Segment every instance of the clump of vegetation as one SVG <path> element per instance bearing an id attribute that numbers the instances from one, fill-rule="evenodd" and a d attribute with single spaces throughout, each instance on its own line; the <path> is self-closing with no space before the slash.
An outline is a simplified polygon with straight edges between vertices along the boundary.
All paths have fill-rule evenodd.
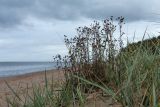
<path id="1" fill-rule="evenodd" d="M 116 30 L 116 25 L 114 25 L 113 18 L 112 16 L 110 19 L 107 19 L 103 21 L 102 26 L 100 26 L 100 23 L 96 21 L 90 26 L 92 27 L 79 27 L 77 30 L 77 36 L 73 37 L 75 38 L 68 39 L 66 35 L 65 38 L 65 42 L 67 47 L 69 51 L 69 57 L 68 55 L 69 61 L 69 62 L 71 66 L 69 69 L 70 73 L 69 74 L 77 75 L 82 76 L 88 80 L 92 81 L 96 81 L 100 83 L 106 81 L 108 81 L 107 78 L 109 71 L 111 71 L 115 69 L 115 64 L 116 66 L 115 59 L 115 58 L 118 53 L 118 49 L 115 48 L 117 48 L 121 49 L 123 47 L 123 43 L 122 38 L 121 38 L 124 33 L 122 31 L 122 26 L 124 23 L 124 18 L 122 17 L 117 18 L 119 28 L 120 32 L 120 37 L 117 39 L 114 38 L 114 34 Z M 120 47 L 116 47 L 116 44 L 118 40 L 119 46 Z M 77 82 L 76 85 L 78 82 L 78 80 L 77 80 L 73 82 Z M 110 69 L 105 69 L 108 68 Z M 100 77 L 100 81 L 99 79 Z"/>
<path id="2" fill-rule="evenodd" d="M 77 87 L 83 93 L 91 93 L 97 89 L 97 87 L 101 89 L 105 92 L 110 95 L 124 106 L 134 107 L 135 106 L 157 106 L 159 101 L 160 80 L 159 75 L 160 77 L 160 60 L 159 55 L 160 45 L 159 37 L 148 40 L 142 40 L 141 42 L 130 44 L 124 48 L 123 43 L 122 37 L 124 34 L 122 30 L 124 22 L 124 17 L 118 17 L 117 20 L 118 24 L 115 24 L 112 16 L 110 19 L 104 20 L 102 24 L 96 21 L 89 27 L 79 27 L 77 30 L 77 35 L 73 38 L 69 39 L 65 35 L 65 42 L 67 47 L 69 51 L 69 55 L 67 59 L 70 63 L 68 67 L 65 66 L 66 75 L 67 81 L 73 85 L 73 92 L 76 92 Z M 115 32 L 117 28 L 119 31 L 119 38 L 114 38 L 116 37 Z M 148 100 L 146 104 L 146 99 Z"/>
<path id="3" fill-rule="evenodd" d="M 65 36 L 65 43 L 68 50 L 68 55 L 62 58 L 60 54 L 54 57 L 54 61 L 56 62 L 59 69 L 64 70 L 65 76 L 65 81 L 62 87 L 60 92 L 56 92 L 53 90 L 48 91 L 49 89 L 47 88 L 47 94 L 43 94 L 44 96 L 37 97 L 37 99 L 28 104 L 34 104 L 35 101 L 45 102 L 46 101 L 51 104 L 57 104 L 53 106 L 57 106 L 64 107 L 69 105 L 74 107 L 78 105 L 85 106 L 85 101 L 88 94 L 96 92 L 100 89 L 106 94 L 110 96 L 115 102 L 119 102 L 122 106 L 135 107 L 144 107 L 149 106 L 158 107 L 160 102 L 160 54 L 160 41 L 159 37 L 147 40 L 143 40 L 137 43 L 128 44 L 128 46 L 124 47 L 122 37 L 124 34 L 123 29 L 124 21 L 124 17 L 118 17 L 115 21 L 113 17 L 108 18 L 101 23 L 96 21 L 89 27 L 86 26 L 77 28 L 77 35 L 70 39 Z M 27 107 L 42 107 L 40 106 L 24 106 Z M 119 32 L 119 37 L 117 38 L 117 32 Z M 37 94 L 41 96 L 41 93 Z M 53 94 L 54 98 L 51 97 Z M 48 106 L 47 104 L 43 106 Z M 39 99 L 44 100 L 40 101 Z M 33 92 L 35 93 L 39 91 Z"/>

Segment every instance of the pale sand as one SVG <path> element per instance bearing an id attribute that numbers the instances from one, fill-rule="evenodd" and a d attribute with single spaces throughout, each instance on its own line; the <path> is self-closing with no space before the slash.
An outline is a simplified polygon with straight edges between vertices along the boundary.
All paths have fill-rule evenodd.
<path id="1" fill-rule="evenodd" d="M 31 89 L 33 84 L 39 84 L 44 85 L 45 83 L 45 73 L 43 70 L 42 72 L 38 72 L 30 73 L 18 76 L 6 77 L 2 78 L 1 76 L 0 81 L 0 107 L 7 107 L 6 102 L 6 96 L 10 96 L 13 95 L 12 91 L 9 89 L 5 82 L 6 80 L 7 82 L 15 91 L 18 90 L 25 90 L 27 87 L 27 85 L 29 89 Z M 64 75 L 62 71 L 58 70 L 50 70 L 46 72 L 47 76 L 47 79 L 52 79 L 52 77 L 54 81 L 62 81 L 64 79 Z"/>

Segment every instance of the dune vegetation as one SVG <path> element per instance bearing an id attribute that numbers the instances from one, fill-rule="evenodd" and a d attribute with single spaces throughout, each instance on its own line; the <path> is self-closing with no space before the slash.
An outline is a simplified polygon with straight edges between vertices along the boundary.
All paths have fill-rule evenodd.
<path id="1" fill-rule="evenodd" d="M 77 35 L 71 39 L 64 35 L 64 40 L 69 54 L 63 57 L 60 55 L 55 56 L 54 59 L 55 63 L 57 63 L 57 68 L 64 71 L 65 76 L 65 80 L 58 86 L 59 88 L 55 90 L 56 85 L 53 87 L 54 82 L 50 83 L 51 80 L 46 80 L 46 86 L 42 88 L 43 87 L 37 87 L 33 88 L 33 94 L 27 96 L 25 101 L 20 100 L 20 98 L 17 93 L 14 93 L 15 97 L 14 100 L 10 99 L 7 100 L 9 107 L 74 107 L 85 107 L 86 105 L 88 96 L 94 93 L 98 92 L 100 96 L 104 98 L 108 96 L 112 99 L 113 107 L 115 103 L 123 107 L 160 107 L 160 36 L 152 38 L 145 40 L 142 37 L 142 40 L 136 43 L 128 43 L 127 46 L 124 46 L 124 41 L 122 38 L 125 33 L 123 32 L 124 18 L 120 17 L 116 18 L 111 17 L 105 20 L 101 23 L 96 21 L 88 27 L 86 26 L 77 28 Z M 145 30 L 143 37 L 147 36 Z M 118 32 L 119 37 L 118 35 L 114 32 Z"/>

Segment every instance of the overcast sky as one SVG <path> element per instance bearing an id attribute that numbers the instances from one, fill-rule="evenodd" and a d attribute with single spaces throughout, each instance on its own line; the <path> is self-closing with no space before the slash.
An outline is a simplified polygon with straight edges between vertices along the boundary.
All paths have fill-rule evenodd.
<path id="1" fill-rule="evenodd" d="M 110 16 L 115 16 L 113 17 L 122 16 L 126 17 L 125 33 L 131 41 L 135 31 L 136 33 L 136 40 L 140 40 L 147 26 L 148 28 L 148 33 L 152 36 L 157 35 L 160 30 L 160 24 L 159 26 L 160 18 L 160 5 L 159 7 L 160 1 L 158 0 L 0 0 L 0 61 L 52 61 L 52 56 L 58 53 L 62 54 L 66 54 L 66 49 L 64 45 L 63 39 L 63 35 L 74 36 L 76 33 L 75 28 L 86 25 L 88 26 L 94 21 L 92 20 L 97 20 L 101 21 L 106 18 Z"/>

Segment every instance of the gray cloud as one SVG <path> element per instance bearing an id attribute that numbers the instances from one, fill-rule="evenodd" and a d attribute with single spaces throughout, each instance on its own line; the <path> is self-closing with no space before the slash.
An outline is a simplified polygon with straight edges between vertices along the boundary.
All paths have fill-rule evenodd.
<path id="1" fill-rule="evenodd" d="M 22 22 L 28 14 L 30 14 L 27 9 L 27 8 L 31 8 L 29 7 L 33 6 L 33 2 L 30 1 L 32 0 L 22 0 L 24 1 L 20 0 L 0 0 L 0 26 L 3 27 L 11 27 L 15 25 L 21 24 Z"/>
<path id="2" fill-rule="evenodd" d="M 25 19 L 29 16 L 35 17 L 41 19 L 47 19 L 68 20 L 77 20 L 80 18 L 101 19 L 103 19 L 109 16 L 125 16 L 129 21 L 146 20 L 154 20 L 158 17 L 157 16 L 153 14 L 159 7 L 157 4 L 159 0 L 107 0 L 93 0 L 91 1 L 83 0 L 36 0 L 0 0 L 0 26 L 3 27 L 13 27 L 11 26 L 22 24 Z"/>
<path id="3" fill-rule="evenodd" d="M 123 16 L 127 18 L 128 20 L 133 21 L 149 19 L 151 19 L 151 17 L 148 17 L 152 15 L 152 19 L 154 17 L 152 13 L 153 12 L 154 2 L 152 2 L 157 0 L 151 0 L 153 1 L 149 0 L 122 0 L 116 1 L 118 0 L 113 0 L 111 1 L 106 2 L 104 1 L 99 3 L 97 7 L 96 4 L 96 3 L 91 5 L 91 7 L 84 12 L 86 12 L 86 16 L 96 18 L 105 18 L 107 16 Z"/>

